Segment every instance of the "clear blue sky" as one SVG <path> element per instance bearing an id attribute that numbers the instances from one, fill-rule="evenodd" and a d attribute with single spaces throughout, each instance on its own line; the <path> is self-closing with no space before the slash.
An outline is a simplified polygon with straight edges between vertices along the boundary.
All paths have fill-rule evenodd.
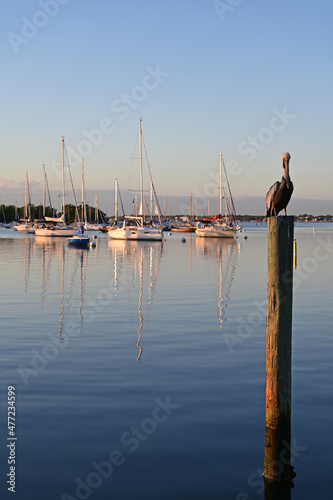
<path id="1" fill-rule="evenodd" d="M 41 165 L 44 160 L 50 181 L 55 183 L 60 171 L 51 166 L 60 159 L 60 138 L 63 134 L 69 150 L 85 156 L 86 187 L 90 189 L 113 189 L 114 177 L 118 177 L 120 186 L 126 189 L 135 183 L 132 157 L 140 117 L 157 192 L 162 195 L 185 195 L 203 192 L 211 180 L 210 172 L 215 172 L 220 149 L 226 163 L 232 165 L 231 185 L 235 196 L 264 196 L 272 183 L 282 177 L 281 155 L 284 150 L 291 153 L 290 173 L 295 185 L 295 197 L 332 200 L 333 173 L 332 108 L 332 32 L 333 7 L 331 1 L 287 0 L 227 0 L 218 2 L 203 0 L 115 0 L 111 1 L 65 0 L 17 0 L 3 3 L 0 22 L 1 46 L 1 150 L 0 185 L 23 182 L 26 168 L 32 181 L 41 182 Z M 72 158 L 75 183 L 79 183 L 79 169 Z"/>

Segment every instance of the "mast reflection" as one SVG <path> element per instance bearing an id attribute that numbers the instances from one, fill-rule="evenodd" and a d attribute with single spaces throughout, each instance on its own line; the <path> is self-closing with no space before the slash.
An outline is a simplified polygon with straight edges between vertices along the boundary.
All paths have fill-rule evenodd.
<path id="1" fill-rule="evenodd" d="M 59 349 L 64 341 L 64 329 L 66 325 L 66 319 L 69 315 L 73 316 L 73 306 L 79 301 L 78 311 L 80 322 L 80 334 L 82 333 L 84 324 L 84 301 L 87 261 L 88 252 L 84 249 L 67 247 L 66 242 L 61 239 L 46 238 L 40 237 L 34 240 L 34 251 L 40 256 L 41 284 L 40 300 L 41 306 L 41 313 L 54 313 L 55 305 L 59 303 L 59 327 L 58 331 L 59 343 Z M 59 298 L 54 299 L 54 295 Z"/>
<path id="2" fill-rule="evenodd" d="M 27 237 L 26 239 L 25 237 L 24 250 L 24 296 L 26 296 L 28 290 L 30 279 L 31 256 L 31 252 L 33 240 L 31 238 Z"/>
<path id="3" fill-rule="evenodd" d="M 222 330 L 224 324 L 227 320 L 226 313 L 227 306 L 230 299 L 232 283 L 233 282 L 238 259 L 239 246 L 234 239 L 206 238 L 196 238 L 195 242 L 198 253 L 203 255 L 204 259 L 214 260 L 218 262 L 219 276 L 218 288 L 219 292 L 218 302 L 217 302 L 219 313 L 218 322 L 219 320 L 219 329 Z"/>
<path id="4" fill-rule="evenodd" d="M 137 339 L 136 346 L 138 350 L 137 355 L 137 360 L 140 361 L 143 353 L 143 340 L 149 327 L 149 318 L 152 307 L 155 289 L 158 276 L 160 262 L 163 252 L 163 245 L 159 242 L 150 241 L 144 242 L 142 241 L 108 240 L 109 249 L 113 255 L 114 285 L 115 298 L 117 297 L 121 283 L 122 270 L 126 267 L 126 276 L 130 275 L 130 281 L 132 288 L 138 288 L 138 320 Z"/>

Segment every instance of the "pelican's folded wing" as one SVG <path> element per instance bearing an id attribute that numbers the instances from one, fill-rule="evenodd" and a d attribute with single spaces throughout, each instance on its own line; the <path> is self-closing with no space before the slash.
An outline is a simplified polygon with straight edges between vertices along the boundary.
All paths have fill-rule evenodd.
<path id="1" fill-rule="evenodd" d="M 266 217 L 273 215 L 272 211 L 273 207 L 273 201 L 276 194 L 279 188 L 281 183 L 277 180 L 270 188 L 266 195 L 265 202 L 266 213 Z"/>

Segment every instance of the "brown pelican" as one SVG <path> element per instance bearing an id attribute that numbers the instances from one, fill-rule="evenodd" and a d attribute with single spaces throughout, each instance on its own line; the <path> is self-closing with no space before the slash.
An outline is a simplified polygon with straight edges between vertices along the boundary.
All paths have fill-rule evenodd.
<path id="1" fill-rule="evenodd" d="M 288 152 L 284 152 L 282 156 L 283 164 L 283 174 L 281 182 L 277 181 L 273 184 L 267 193 L 265 199 L 266 217 L 276 216 L 283 208 L 286 216 L 286 208 L 290 200 L 293 190 L 293 184 L 290 179 L 289 172 L 289 163 L 291 156 Z"/>

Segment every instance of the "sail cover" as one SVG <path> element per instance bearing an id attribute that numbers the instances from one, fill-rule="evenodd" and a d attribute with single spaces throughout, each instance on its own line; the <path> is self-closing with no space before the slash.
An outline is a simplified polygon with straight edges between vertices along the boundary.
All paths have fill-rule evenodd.
<path id="1" fill-rule="evenodd" d="M 64 213 L 62 216 L 57 218 L 55 217 L 49 217 L 45 216 L 45 220 L 48 222 L 64 222 L 65 218 L 64 217 Z"/>

